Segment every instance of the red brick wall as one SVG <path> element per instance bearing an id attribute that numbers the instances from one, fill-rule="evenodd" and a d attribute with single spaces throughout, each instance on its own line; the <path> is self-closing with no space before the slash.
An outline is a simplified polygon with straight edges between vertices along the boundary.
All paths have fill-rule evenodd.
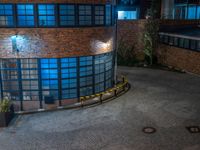
<path id="1" fill-rule="evenodd" d="M 22 58 L 57 57 L 57 58 L 62 57 L 77 56 L 98 54 L 112 51 L 113 49 L 115 32 L 114 27 L 90 27 L 86 28 L 11 28 L 13 29 L 7 28 L 0 28 L 0 58 L 13 58 L 17 57 Z M 17 35 L 17 46 L 19 50 L 18 54 L 12 52 L 12 42 L 11 38 L 13 35 Z"/>
<path id="2" fill-rule="evenodd" d="M 157 51 L 158 61 L 160 63 L 165 65 L 174 67 L 185 70 L 185 71 L 194 73 L 199 74 L 200 74 L 200 52 L 196 52 L 189 50 L 175 47 L 162 44 L 161 43 Z"/>
<path id="3" fill-rule="evenodd" d="M 135 53 L 137 58 L 141 60 L 145 59 L 144 58 L 143 49 L 143 43 L 142 39 L 144 28 L 145 20 L 141 20 L 123 21 L 119 20 L 121 21 L 118 21 L 118 38 L 118 45 L 121 40 L 125 42 L 127 42 L 125 43 L 131 46 L 134 45 L 135 49 L 133 53 Z"/>

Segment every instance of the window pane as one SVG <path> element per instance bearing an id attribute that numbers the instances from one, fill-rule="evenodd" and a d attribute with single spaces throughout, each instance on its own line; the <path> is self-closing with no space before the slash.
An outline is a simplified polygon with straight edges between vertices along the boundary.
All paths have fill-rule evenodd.
<path id="1" fill-rule="evenodd" d="M 3 5 L 5 4 L 0 4 L 0 26 L 4 26 L 6 27 L 13 26 L 14 24 L 13 9 L 13 5 L 7 4 Z"/>
<path id="2" fill-rule="evenodd" d="M 95 6 L 95 25 L 103 25 L 104 23 L 104 6 Z"/>
<path id="3" fill-rule="evenodd" d="M 197 19 L 200 19 L 200 6 L 197 6 Z"/>
<path id="4" fill-rule="evenodd" d="M 111 22 L 112 18 L 111 7 L 111 5 L 106 5 L 106 25 L 111 25 L 111 24 L 112 20 Z"/>
<path id="5" fill-rule="evenodd" d="M 43 5 L 38 5 L 39 22 L 39 26 L 54 26 L 56 25 L 55 14 L 55 5 L 49 4 L 45 4 Z"/>
<path id="6" fill-rule="evenodd" d="M 188 19 L 196 19 L 196 6 L 189 6 L 188 9 Z"/>
<path id="7" fill-rule="evenodd" d="M 79 5 L 79 25 L 91 25 L 92 23 L 92 15 L 91 6 L 89 5 Z"/>
<path id="8" fill-rule="evenodd" d="M 121 20 L 132 20 L 137 19 L 137 11 L 136 10 L 134 11 L 118 11 L 118 19 Z"/>
<path id="9" fill-rule="evenodd" d="M 59 5 L 60 21 L 60 25 L 63 26 L 71 26 L 75 25 L 75 6 L 73 5 Z"/>

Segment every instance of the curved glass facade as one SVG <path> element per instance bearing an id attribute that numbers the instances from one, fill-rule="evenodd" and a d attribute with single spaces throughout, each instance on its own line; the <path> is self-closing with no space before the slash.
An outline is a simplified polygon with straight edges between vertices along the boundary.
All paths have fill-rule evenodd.
<path id="1" fill-rule="evenodd" d="M 8 98 L 14 101 L 20 101 L 22 106 L 24 101 L 38 101 L 41 105 L 44 100 L 46 96 L 52 96 L 56 100 L 71 99 L 75 99 L 80 97 L 97 93 L 104 91 L 109 88 L 113 87 L 114 75 L 114 65 L 113 52 L 92 56 L 75 57 L 61 58 L 39 58 L 31 59 L 33 58 L 21 59 L 0 59 L 0 69 L 1 77 L 0 75 L 1 85 L 1 98 Z"/>

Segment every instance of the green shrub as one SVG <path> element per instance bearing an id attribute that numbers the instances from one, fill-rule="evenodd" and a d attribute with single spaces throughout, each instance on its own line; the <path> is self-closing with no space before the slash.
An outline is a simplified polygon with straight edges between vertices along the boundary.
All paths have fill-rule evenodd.
<path id="1" fill-rule="evenodd" d="M 10 112 L 11 101 L 8 99 L 4 99 L 0 101 L 0 112 Z"/>
<path id="2" fill-rule="evenodd" d="M 126 41 L 122 40 L 120 40 L 119 43 L 117 51 L 117 63 L 118 65 L 129 66 L 133 66 L 138 63 L 138 60 L 136 59 L 135 52 L 135 46 L 134 42 L 132 45 L 127 44 Z"/>

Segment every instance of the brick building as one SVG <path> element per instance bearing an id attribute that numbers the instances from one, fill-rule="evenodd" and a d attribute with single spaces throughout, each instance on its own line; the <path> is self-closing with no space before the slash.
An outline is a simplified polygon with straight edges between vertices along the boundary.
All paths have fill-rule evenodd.
<path id="1" fill-rule="evenodd" d="M 122 38 L 127 45 L 134 45 L 134 53 L 138 60 L 144 60 L 142 35 L 143 36 L 146 14 L 151 5 L 151 0 L 111 0 L 15 0 L 1 0 L 0 5 L 0 98 L 10 98 L 15 104 L 15 110 L 20 111 L 43 109 L 47 107 L 48 100 L 55 102 L 55 107 L 78 102 L 80 97 L 97 93 L 104 91 L 114 86 L 115 78 L 115 60 L 116 46 Z M 164 65 L 176 67 L 194 73 L 200 74 L 200 41 L 199 36 L 200 2 L 197 0 L 157 0 L 161 7 L 157 18 L 161 17 L 160 36 L 160 43 L 157 52 L 158 62 Z M 118 21 L 115 20 L 118 13 Z M 187 36 L 183 31 L 187 31 Z"/>
<path id="2" fill-rule="evenodd" d="M 55 101 L 55 106 L 60 106 L 77 102 L 79 101 L 79 97 L 99 93 L 114 86 L 114 67 L 115 33 L 115 17 L 114 12 L 115 2 L 111 0 L 44 0 L 1 0 L 0 5 L 0 66 L 1 74 L 0 83 L 1 99 L 6 98 L 12 99 L 15 104 L 15 111 L 21 111 L 42 109 L 47 107 L 46 103 Z"/>
<path id="3" fill-rule="evenodd" d="M 160 17 L 160 43 L 156 53 L 158 59 L 158 63 L 168 66 L 183 70 L 187 72 L 195 73 L 200 75 L 200 36 L 200 27 L 199 29 L 200 21 L 200 0 L 161 0 L 160 15 L 158 18 Z M 134 47 L 133 52 L 136 58 L 140 60 L 144 60 L 143 46 L 143 36 L 144 28 L 146 21 L 144 18 L 146 11 L 150 6 L 150 1 L 139 1 L 131 4 L 133 4 L 130 8 L 129 1 L 124 0 L 124 3 L 118 5 L 120 11 L 124 11 L 123 13 L 118 11 L 118 16 L 120 16 L 118 19 L 118 45 L 121 39 L 128 45 Z"/>

